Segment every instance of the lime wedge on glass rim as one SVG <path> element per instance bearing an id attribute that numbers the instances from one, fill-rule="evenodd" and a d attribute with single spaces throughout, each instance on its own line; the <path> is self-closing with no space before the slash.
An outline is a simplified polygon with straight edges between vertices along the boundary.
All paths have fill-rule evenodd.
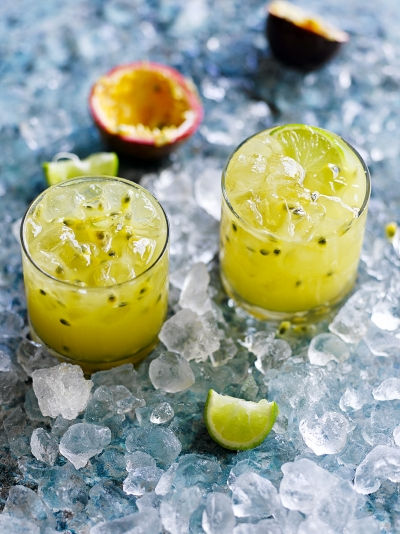
<path id="1" fill-rule="evenodd" d="M 53 185 L 69 179 L 81 176 L 117 176 L 119 163 L 117 154 L 113 152 L 100 152 L 91 155 L 84 159 L 80 159 L 77 155 L 70 153 L 60 153 L 55 156 L 51 162 L 44 162 L 43 165 L 44 174 L 48 185 Z"/>
<path id="2" fill-rule="evenodd" d="M 244 450 L 256 447 L 266 438 L 275 422 L 279 410 L 277 404 L 263 399 L 258 402 L 247 401 L 242 399 L 219 394 L 210 388 L 204 410 L 204 419 L 210 437 L 220 445 L 225 448 L 233 450 Z"/>

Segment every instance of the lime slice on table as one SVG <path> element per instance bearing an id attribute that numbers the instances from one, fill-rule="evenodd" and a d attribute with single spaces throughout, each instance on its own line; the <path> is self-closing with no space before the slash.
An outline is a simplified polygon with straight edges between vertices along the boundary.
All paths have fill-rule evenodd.
<path id="1" fill-rule="evenodd" d="M 44 174 L 48 185 L 53 185 L 71 178 L 82 176 L 116 176 L 118 172 L 118 167 L 119 163 L 117 154 L 113 152 L 103 152 L 99 153 L 95 153 L 84 159 L 80 159 L 76 154 L 62 153 L 56 155 L 53 161 L 43 163 Z"/>
<path id="2" fill-rule="evenodd" d="M 274 402 L 268 402 L 265 398 L 256 403 L 233 397 L 219 394 L 210 388 L 204 410 L 204 417 L 206 426 L 211 438 L 224 448 L 235 450 L 246 450 L 257 446 L 263 441 L 270 431 L 275 422 L 278 412 L 278 405 Z"/>

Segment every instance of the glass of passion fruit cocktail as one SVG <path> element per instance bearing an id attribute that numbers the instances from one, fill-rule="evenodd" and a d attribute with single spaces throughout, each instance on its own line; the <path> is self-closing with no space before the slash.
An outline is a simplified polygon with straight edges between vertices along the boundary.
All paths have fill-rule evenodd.
<path id="1" fill-rule="evenodd" d="M 336 135 L 320 128 L 298 124 L 293 124 L 274 128 L 260 132 L 246 140 L 234 151 L 225 168 L 222 181 L 223 198 L 222 205 L 220 259 L 222 281 L 227 293 L 249 312 L 260 318 L 278 319 L 308 316 L 312 313 L 320 313 L 339 301 L 349 292 L 355 282 L 365 226 L 370 189 L 369 173 L 359 154 L 345 141 Z"/>
<path id="2" fill-rule="evenodd" d="M 80 364 L 87 371 L 109 367 L 129 361 L 134 363 L 141 360 L 154 347 L 167 310 L 168 288 L 168 222 L 162 207 L 150 193 L 140 186 L 124 179 L 107 177 L 81 177 L 48 188 L 34 201 L 25 214 L 21 228 L 22 257 L 27 304 L 32 336 L 46 345 L 62 359 Z"/>

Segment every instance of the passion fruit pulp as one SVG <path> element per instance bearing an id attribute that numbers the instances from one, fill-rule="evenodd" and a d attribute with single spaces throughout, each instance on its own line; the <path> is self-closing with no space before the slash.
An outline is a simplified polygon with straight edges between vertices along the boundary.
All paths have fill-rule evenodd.
<path id="1" fill-rule="evenodd" d="M 288 2 L 279 0 L 269 4 L 266 28 L 266 32 L 272 53 L 278 60 L 287 65 L 301 70 L 308 71 L 319 68 L 334 56 L 343 44 L 348 41 L 348 34 L 329 25 L 321 19 Z"/>
<path id="2" fill-rule="evenodd" d="M 89 104 L 94 121 L 102 136 L 113 150 L 143 159 L 151 159 L 165 156 L 185 141 L 195 132 L 203 117 L 203 109 L 194 84 L 171 67 L 155 63 L 142 61 L 116 67 L 96 81 L 90 93 Z"/>

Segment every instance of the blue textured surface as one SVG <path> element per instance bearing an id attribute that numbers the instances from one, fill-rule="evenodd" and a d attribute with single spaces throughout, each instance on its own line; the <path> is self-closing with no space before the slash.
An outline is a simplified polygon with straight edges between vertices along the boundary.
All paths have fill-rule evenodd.
<path id="1" fill-rule="evenodd" d="M 400 532 L 399 384 L 382 394 L 378 387 L 384 380 L 400 376 L 400 267 L 398 233 L 391 243 L 385 236 L 385 224 L 400 219 L 399 127 L 400 123 L 400 3 L 396 0 L 382 0 L 379 4 L 356 0 L 312 0 L 304 3 L 350 34 L 350 41 L 333 61 L 320 70 L 305 75 L 279 65 L 270 55 L 264 32 L 266 9 L 264 1 L 160 0 L 82 0 L 70 1 L 2 0 L 0 7 L 0 339 L 0 504 L 6 508 L 0 516 L 0 532 L 62 532 L 122 533 L 136 525 L 135 532 L 224 532 L 212 512 L 218 510 L 233 533 L 391 533 Z M 107 419 L 94 420 L 111 428 L 112 443 L 79 471 L 60 454 L 52 467 L 33 458 L 29 442 L 34 428 L 44 427 L 59 442 L 71 423 L 41 415 L 29 378 L 28 346 L 20 347 L 26 333 L 26 314 L 16 227 L 28 204 L 45 186 L 40 163 L 61 151 L 72 151 L 82 157 L 103 148 L 88 114 L 87 97 L 92 82 L 113 66 L 143 58 L 170 64 L 195 81 L 205 106 L 205 118 L 197 134 L 167 161 L 145 166 L 123 159 L 120 176 L 139 180 L 154 191 L 169 213 L 173 232 L 171 314 L 177 311 L 181 277 L 195 260 L 207 263 L 211 276 L 211 294 L 220 312 L 221 348 L 207 362 L 190 362 L 196 381 L 188 391 L 173 394 L 154 389 L 148 377 L 149 362 L 165 350 L 161 345 L 128 381 L 116 376 L 94 378 L 95 386 L 125 385 L 138 401 L 136 411 L 107 414 Z M 339 311 L 349 317 L 349 334 L 335 313 L 303 334 L 292 328 L 281 337 L 290 345 L 292 357 L 275 340 L 278 325 L 257 322 L 231 306 L 220 290 L 215 259 L 218 226 L 212 185 L 217 180 L 230 152 L 239 142 L 260 129 L 287 122 L 304 122 L 336 131 L 360 151 L 371 171 L 373 190 L 356 296 Z M 279 403 L 281 414 L 275 429 L 258 449 L 238 454 L 227 452 L 210 441 L 202 421 L 203 405 L 209 388 L 254 400 L 267 396 Z M 310 337 L 327 332 L 330 322 L 332 331 L 346 341 L 349 358 L 316 366 L 309 361 Z M 301 468 L 312 477 L 307 504 L 288 504 L 288 473 L 300 458 L 313 461 Z M 310 427 L 324 440 L 332 430 L 331 452 L 319 455 L 303 441 Z M 159 426 L 152 421 L 151 412 L 167 401 L 175 414 Z M 268 334 L 269 360 L 255 356 L 255 332 Z M 389 466 L 386 471 L 373 462 L 372 450 Z M 162 485 L 153 490 L 161 471 L 166 472 Z M 252 495 L 246 504 L 243 489 Z M 90 420 L 88 412 L 76 421 Z M 215 499 L 215 491 L 228 497 Z M 139 445 L 133 436 L 144 436 Z M 139 498 L 137 487 L 145 488 Z"/>

